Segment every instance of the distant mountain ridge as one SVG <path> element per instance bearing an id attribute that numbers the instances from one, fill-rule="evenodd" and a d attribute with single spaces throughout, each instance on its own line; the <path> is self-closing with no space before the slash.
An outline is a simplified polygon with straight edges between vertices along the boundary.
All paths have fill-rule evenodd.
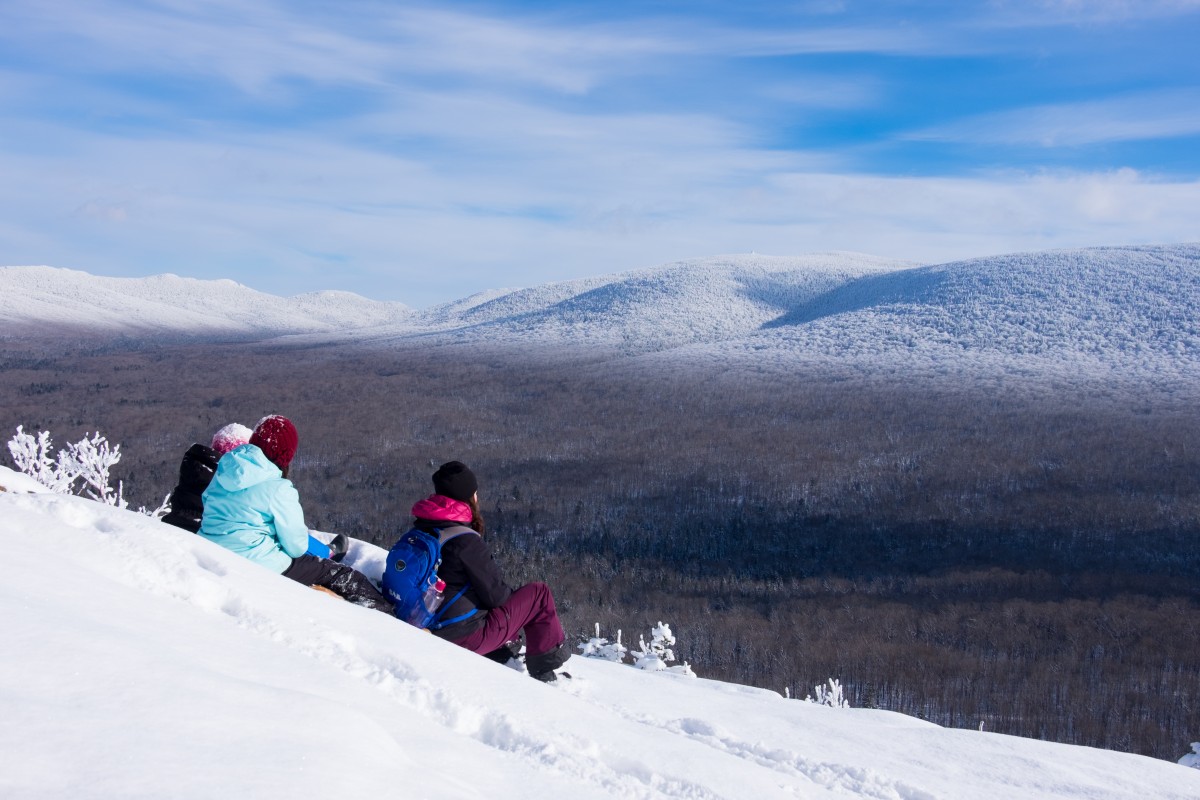
<path id="1" fill-rule="evenodd" d="M 329 332 L 399 321 L 412 313 L 403 304 L 378 302 L 346 292 L 325 291 L 283 298 L 257 291 L 228 279 L 203 280 L 164 274 L 141 278 L 98 277 L 82 271 L 42 266 L 0 268 L 0 321 L 7 326 L 30 326 L 129 334 L 170 333 L 202 335 L 217 334 L 246 334 L 269 336 L 301 332 Z"/>
<path id="2" fill-rule="evenodd" d="M 557 283 L 510 292 L 454 314 L 439 307 L 417 315 L 432 330 L 452 331 L 463 339 L 514 340 L 552 344 L 561 343 L 617 346 L 632 353 L 744 336 L 799 305 L 862 277 L 905 268 L 912 264 L 856 254 L 833 253 L 796 257 L 778 257 L 751 255 L 716 257 L 679 262 L 617 275 Z"/>
<path id="3" fill-rule="evenodd" d="M 513 290 L 492 290 L 422 311 L 333 291 L 280 299 L 228 281 L 202 281 L 165 275 L 141 279 L 100 278 L 76 271 L 36 267 L 0 268 L 0 322 L 93 329 L 136 335 L 162 331 L 196 335 L 235 333 L 268 337 L 295 334 L 385 346 L 416 340 L 504 347 L 590 347 L 662 368 L 667 363 L 747 363 L 786 370 L 799 363 L 921 365 L 937 371 L 1015 369 L 1026 363 L 1071 372 L 1115 370 L 1125 376 L 1169 376 L 1194 382 L 1200 358 L 1200 243 L 1165 246 L 1111 247 L 1015 254 L 924 267 L 849 252 L 787 257 L 736 255 L 684 261 L 642 270 Z"/>

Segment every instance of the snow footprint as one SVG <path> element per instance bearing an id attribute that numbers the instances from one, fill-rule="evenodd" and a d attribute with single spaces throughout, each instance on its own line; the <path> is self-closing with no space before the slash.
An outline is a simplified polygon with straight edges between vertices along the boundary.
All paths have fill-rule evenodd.
<path id="1" fill-rule="evenodd" d="M 937 796 L 924 790 L 888 779 L 866 768 L 813 761 L 791 751 L 743 741 L 727 731 L 704 720 L 688 718 L 669 721 L 662 727 L 666 730 L 681 734 L 718 750 L 783 773 L 803 777 L 829 790 L 850 792 L 858 796 L 880 800 L 938 800 Z"/>

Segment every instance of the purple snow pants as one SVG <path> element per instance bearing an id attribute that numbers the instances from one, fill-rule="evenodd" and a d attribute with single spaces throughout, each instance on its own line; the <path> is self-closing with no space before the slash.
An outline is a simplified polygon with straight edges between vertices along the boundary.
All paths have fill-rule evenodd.
<path id="1" fill-rule="evenodd" d="M 454 643 L 476 653 L 483 654 L 489 653 L 507 642 L 515 640 L 522 628 L 525 632 L 527 657 L 541 655 L 553 650 L 565 641 L 565 634 L 557 614 L 553 596 L 548 585 L 534 581 L 515 590 L 506 602 L 500 606 L 490 610 L 485 624 L 481 629 Z"/>

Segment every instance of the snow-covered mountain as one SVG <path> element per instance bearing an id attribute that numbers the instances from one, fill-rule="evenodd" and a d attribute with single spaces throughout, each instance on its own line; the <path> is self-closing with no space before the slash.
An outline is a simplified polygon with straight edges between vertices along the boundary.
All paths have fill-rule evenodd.
<path id="1" fill-rule="evenodd" d="M 788 371 L 800 364 L 820 363 L 900 375 L 1029 373 L 1195 383 L 1200 368 L 1200 245 L 1098 248 L 999 256 L 934 266 L 919 266 L 854 254 L 828 254 L 786 258 L 749 255 L 692 260 L 627 273 L 512 290 L 493 290 L 420 312 L 337 292 L 283 299 L 259 293 L 228 281 L 198 281 L 168 276 L 140 279 L 112 279 L 47 268 L 0 268 L 0 320 L 129 331 L 244 332 L 266 336 L 307 333 L 309 339 L 395 344 L 413 340 L 467 343 L 491 347 L 586 346 L 655 370 L 707 363 L 717 370 L 739 365 Z"/>
<path id="2" fill-rule="evenodd" d="M 1200 374 L 1200 244 L 1165 247 L 1100 248 L 1012 255 L 886 272 L 855 279 L 793 308 L 749 335 L 672 351 L 669 362 L 719 366 L 749 362 L 786 371 L 799 362 L 851 366 L 901 378 L 917 373 L 986 375 L 1035 373 L 1067 380 L 1086 377 L 1195 384 Z M 659 354 L 643 359 L 644 365 L 659 370 L 668 359 Z"/>
<path id="3" fill-rule="evenodd" d="M 419 315 L 430 330 L 454 331 L 458 337 L 491 341 L 511 340 L 528 343 L 614 345 L 633 353 L 722 340 L 752 333 L 774 319 L 862 277 L 912 265 L 858 254 L 834 253 L 785 258 L 755 255 L 731 256 L 685 261 L 618 275 L 551 284 L 508 293 L 462 310 L 452 307 L 435 308 Z"/>
<path id="4" fill-rule="evenodd" d="M 574 679 L 550 687 L 379 614 L 304 588 L 193 535 L 138 514 L 72 496 L 23 493 L 29 479 L 0 467 L 0 543 L 9 565 L 0 589 L 5 655 L 0 661 L 0 797 L 43 800 L 127 797 L 160 798 L 502 797 L 641 798 L 864 798 L 902 800 L 1035 800 L 1039 798 L 1180 800 L 1200 796 L 1200 770 L 1144 757 L 935 725 L 886 711 L 826 707 L 784 698 L 774 692 L 576 657 L 568 664 Z M 366 572 L 379 569 L 380 550 L 357 542 L 349 557 Z"/>
<path id="5" fill-rule="evenodd" d="M 7 328 L 22 326 L 53 327 L 74 331 L 94 330 L 135 335 L 166 332 L 197 335 L 238 334 L 269 336 L 300 332 L 333 331 L 397 322 L 412 312 L 402 304 L 377 302 L 346 292 L 319 292 L 284 298 L 259 292 L 229 280 L 199 280 L 166 274 L 143 278 L 114 278 L 94 276 L 81 271 L 41 266 L 0 268 L 0 322 Z"/>

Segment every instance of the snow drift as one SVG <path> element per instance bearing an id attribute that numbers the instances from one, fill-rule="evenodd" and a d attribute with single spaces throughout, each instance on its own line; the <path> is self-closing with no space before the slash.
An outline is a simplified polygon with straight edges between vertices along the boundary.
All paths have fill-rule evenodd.
<path id="1" fill-rule="evenodd" d="M 889 712 L 816 706 L 759 689 L 638 670 L 599 660 L 574 658 L 568 666 L 576 678 L 548 687 L 392 619 L 294 584 L 193 535 L 138 514 L 72 496 L 27 493 L 29 480 L 0 467 L 0 542 L 11 563 L 0 593 L 6 656 L 0 664 L 0 748 L 4 753 L 0 795 L 8 798 L 215 797 L 367 797 L 892 798 L 898 800 L 1048 798 L 1192 798 L 1200 796 L 1200 771 L 1139 756 L 938 726 Z M 380 551 L 358 542 L 352 557 L 369 572 Z"/>

